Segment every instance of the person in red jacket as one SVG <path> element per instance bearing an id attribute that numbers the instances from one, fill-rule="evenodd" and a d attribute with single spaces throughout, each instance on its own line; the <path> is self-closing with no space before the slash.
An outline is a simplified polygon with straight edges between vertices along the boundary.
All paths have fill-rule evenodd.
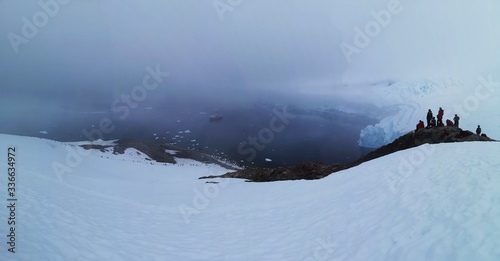
<path id="1" fill-rule="evenodd" d="M 454 123 L 449 119 L 447 119 L 446 122 L 446 126 L 454 126 Z"/>
<path id="2" fill-rule="evenodd" d="M 443 114 L 444 116 L 444 111 L 440 106 L 437 116 L 437 123 L 439 127 L 440 123 L 442 124 Z"/>
<path id="3" fill-rule="evenodd" d="M 425 128 L 424 123 L 421 119 L 418 124 L 417 123 L 416 127 L 417 132 L 419 129 L 424 129 Z"/>

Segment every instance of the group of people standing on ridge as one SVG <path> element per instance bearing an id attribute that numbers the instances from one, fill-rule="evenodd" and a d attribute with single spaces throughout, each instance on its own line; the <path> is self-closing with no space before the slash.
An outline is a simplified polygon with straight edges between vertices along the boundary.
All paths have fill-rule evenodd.
<path id="1" fill-rule="evenodd" d="M 437 116 L 437 120 L 436 121 L 436 117 L 433 116 L 433 113 L 431 109 L 428 110 L 426 120 L 427 118 L 427 128 L 438 127 L 444 127 L 445 125 L 443 122 L 444 111 L 440 106 Z M 452 126 L 458 128 L 459 126 L 459 122 L 460 118 L 456 113 L 452 121 L 449 119 L 446 120 L 446 126 Z M 424 123 L 421 119 L 417 125 L 417 130 L 425 128 Z"/>
<path id="2" fill-rule="evenodd" d="M 444 110 L 440 107 L 438 111 L 437 118 L 433 116 L 433 113 L 431 109 L 428 110 L 426 118 L 427 122 L 427 127 L 424 126 L 424 121 L 420 120 L 416 127 L 416 130 L 427 128 L 438 127 L 444 127 L 445 125 L 443 122 Z M 459 128 L 459 124 L 460 118 L 456 113 L 452 121 L 449 119 L 446 120 L 446 126 L 449 127 L 454 127 Z M 481 128 L 479 124 L 476 130 L 476 134 L 479 135 L 481 134 Z"/>
<path id="3" fill-rule="evenodd" d="M 424 126 L 424 122 L 420 120 L 417 125 L 417 131 L 421 129 L 425 129 L 425 128 L 429 129 L 433 127 L 443 127 L 445 126 L 443 122 L 444 111 L 443 108 L 439 107 L 439 110 L 437 116 L 437 122 L 436 119 L 432 113 L 431 109 L 430 108 L 427 112 L 427 127 Z M 454 118 L 453 116 L 453 122 L 449 119 L 446 120 L 446 127 L 454 127 L 458 128 L 458 123 L 460 122 L 460 118 L 456 113 Z M 482 125 L 477 125 L 476 134 L 487 138 L 486 134 L 482 133 L 481 126 Z"/>

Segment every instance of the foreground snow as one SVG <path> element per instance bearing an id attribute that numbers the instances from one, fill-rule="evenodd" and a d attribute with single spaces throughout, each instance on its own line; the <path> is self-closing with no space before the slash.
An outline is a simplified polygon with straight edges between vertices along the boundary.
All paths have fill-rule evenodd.
<path id="1" fill-rule="evenodd" d="M 222 167 L 185 160 L 176 165 L 152 163 L 140 159 L 138 154 L 120 155 L 98 152 L 85 156 L 79 165 L 73 168 L 73 172 L 59 176 L 54 174 L 51 163 L 65 161 L 70 145 L 41 139 L 0 135 L 0 149 L 16 145 L 18 152 L 18 197 L 17 254 L 10 254 L 5 243 L 0 253 L 0 260 L 500 260 L 500 250 L 496 245 L 500 240 L 500 189 L 500 174 L 500 145 L 496 143 L 462 143 L 431 146 L 427 145 L 393 154 L 332 175 L 322 180 L 261 183 L 247 183 L 240 180 L 217 180 L 218 184 L 206 183 L 196 177 L 225 173 Z M 2 221 L 0 233 L 7 235 L 7 224 Z M 0 187 L 7 191 L 6 178 L 1 178 Z M 7 213 L 2 210 L 0 220 L 7 220 Z"/>

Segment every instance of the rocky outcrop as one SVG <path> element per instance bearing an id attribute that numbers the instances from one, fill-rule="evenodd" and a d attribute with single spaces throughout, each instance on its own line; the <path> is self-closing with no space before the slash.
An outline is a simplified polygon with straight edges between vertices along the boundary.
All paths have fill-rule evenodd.
<path id="1" fill-rule="evenodd" d="M 192 159 L 199 162 L 209 164 L 216 164 L 228 169 L 235 169 L 234 166 L 230 166 L 230 165 L 220 161 L 209 155 L 192 150 L 163 143 L 151 142 L 147 142 L 139 140 L 129 139 L 121 139 L 116 141 L 111 145 L 103 145 L 89 144 L 81 145 L 82 148 L 87 149 L 96 149 L 101 151 L 112 150 L 114 154 L 123 154 L 127 148 L 133 148 L 145 154 L 152 160 L 159 162 L 176 164 L 176 158 L 181 158 Z M 167 151 L 175 151 L 175 154 L 168 153 Z"/>
<path id="2" fill-rule="evenodd" d="M 288 180 L 295 180 L 306 179 L 308 180 L 319 179 L 339 170 L 343 166 L 339 165 L 329 165 L 316 162 L 305 162 L 291 167 L 265 168 L 250 168 L 227 173 L 220 176 L 208 176 L 202 177 L 199 179 L 222 178 L 236 178 L 247 179 L 248 181 L 259 182 L 279 181 Z"/>
<path id="3" fill-rule="evenodd" d="M 432 144 L 456 142 L 485 141 L 495 141 L 487 136 L 481 136 L 469 131 L 454 127 L 435 127 L 431 128 L 421 129 L 417 131 L 413 131 L 396 139 L 395 141 L 376 150 L 368 154 L 359 160 L 353 163 L 355 165 L 380 157 L 402 150 L 411 148 L 425 144 Z"/>
<path id="4" fill-rule="evenodd" d="M 230 172 L 220 176 L 212 176 L 202 177 L 199 179 L 222 178 L 239 178 L 254 182 L 264 182 L 286 180 L 295 180 L 304 179 L 308 180 L 315 179 L 321 179 L 335 172 L 353 167 L 365 162 L 399 151 L 415 147 L 424 144 L 431 144 L 455 142 L 463 142 L 480 141 L 485 142 L 494 140 L 486 136 L 481 136 L 469 131 L 453 127 L 434 127 L 436 128 L 422 129 L 408 133 L 398 138 L 393 142 L 378 149 L 370 153 L 358 160 L 349 164 L 341 165 L 331 165 L 314 162 L 309 162 L 303 163 L 290 167 L 281 167 L 273 169 L 261 168 L 252 168 Z"/>

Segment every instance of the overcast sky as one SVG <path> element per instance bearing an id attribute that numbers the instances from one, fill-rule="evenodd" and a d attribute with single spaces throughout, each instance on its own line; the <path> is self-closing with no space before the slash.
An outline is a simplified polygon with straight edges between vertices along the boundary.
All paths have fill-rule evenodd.
<path id="1" fill-rule="evenodd" d="M 342 44 L 355 46 L 356 26 L 365 31 L 365 24 L 376 21 L 371 11 L 391 10 L 394 0 L 353 1 L 341 0 L 244 0 L 240 1 L 184 0 L 108 0 L 66 0 L 68 4 L 49 5 L 48 12 L 36 1 L 0 0 L 0 85 L 4 105 L 21 97 L 29 104 L 81 104 L 96 103 L 107 104 L 142 82 L 148 66 L 170 72 L 168 79 L 147 100 L 152 104 L 160 103 L 169 97 L 223 95 L 257 99 L 262 90 L 278 93 L 333 93 L 342 91 L 336 86 L 353 83 L 367 83 L 388 80 L 411 80 L 425 78 L 462 78 L 466 80 L 476 79 L 479 75 L 500 69 L 500 1 L 414 0 L 401 0 L 396 13 L 391 14 L 391 20 L 370 38 L 370 43 L 347 58 L 341 48 Z M 38 32 L 27 38 L 23 31 L 26 19 L 37 26 Z M 14 34 L 26 41 L 13 43 Z M 48 14 L 46 24 L 41 13 Z M 218 10 L 214 7 L 214 3 L 221 3 Z"/>

